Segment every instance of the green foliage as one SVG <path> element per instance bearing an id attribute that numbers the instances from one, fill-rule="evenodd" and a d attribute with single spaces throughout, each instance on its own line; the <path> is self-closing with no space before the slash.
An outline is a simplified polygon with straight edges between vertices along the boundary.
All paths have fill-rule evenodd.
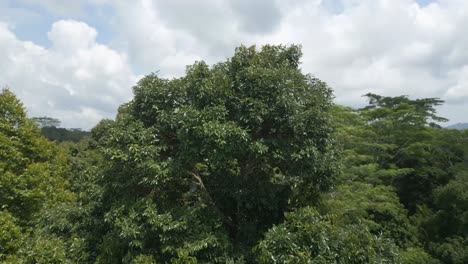
<path id="1" fill-rule="evenodd" d="M 404 251 L 400 252 L 401 257 L 402 259 L 402 263 L 407 264 L 439 264 L 440 262 L 436 259 L 434 258 L 422 249 L 421 248 L 417 248 L 411 247 L 412 248 L 408 248 Z"/>
<path id="2" fill-rule="evenodd" d="M 439 187 L 434 193 L 435 201 L 435 205 L 433 209 L 421 208 L 415 218 L 421 229 L 422 238 L 430 252 L 444 263 L 466 263 L 468 260 L 468 238 L 468 214 L 467 216 L 468 196 L 467 185 L 468 175 L 466 171 L 462 171 L 452 180 L 447 185 Z"/>
<path id="3" fill-rule="evenodd" d="M 93 263 L 97 253 L 97 248 L 104 235 L 104 216 L 102 210 L 102 192 L 101 188 L 97 183 L 97 179 L 100 175 L 100 171 L 97 165 L 102 162 L 102 158 L 90 145 L 88 141 L 83 141 L 78 143 L 66 142 L 60 145 L 63 150 L 68 153 L 68 161 L 71 166 L 71 184 L 70 188 L 75 195 L 75 199 L 69 202 L 59 203 L 49 207 L 41 212 L 41 216 L 35 221 L 35 231 L 29 244 L 38 246 L 30 247 L 25 250 L 30 261 L 35 262 L 37 257 L 42 256 L 41 250 L 46 250 L 40 247 L 40 241 L 45 237 L 49 238 L 54 243 L 55 247 L 61 255 L 66 257 L 61 262 L 80 263 Z"/>
<path id="4" fill-rule="evenodd" d="M 259 263 L 345 263 L 349 264 L 354 263 L 398 263 L 397 247 L 389 240 L 377 235 L 372 234 L 365 226 L 357 222 L 345 224 L 340 223 L 339 218 L 329 215 L 320 215 L 314 208 L 306 207 L 287 214 L 285 222 L 270 229 L 265 235 L 265 239 L 260 242 L 257 248 L 259 252 Z"/>
<path id="5" fill-rule="evenodd" d="M 46 236 L 41 236 L 36 239 L 32 239 L 31 244 L 27 245 L 27 250 L 25 253 L 26 256 L 24 257 L 28 263 L 39 263 L 44 264 L 49 263 L 53 264 L 66 263 L 71 263 L 69 259 L 67 259 L 65 248 L 63 241 L 54 237 Z"/>
<path id="6" fill-rule="evenodd" d="M 186 77 L 166 81 L 152 74 L 142 79 L 134 89 L 135 99 L 120 108 L 115 122 L 105 121 L 92 130 L 93 139 L 104 157 L 102 177 L 97 182 L 103 189 L 104 218 L 107 230 L 99 258 L 108 260 L 112 255 L 120 259 L 133 259 L 141 255 L 152 256 L 158 261 L 190 262 L 192 258 L 198 261 L 223 262 L 245 256 L 249 258 L 251 248 L 266 230 L 283 219 L 283 212 L 312 202 L 320 192 L 328 190 L 333 184 L 337 171 L 337 157 L 334 147 L 333 130 L 328 112 L 331 106 L 331 91 L 326 84 L 310 76 L 302 74 L 298 66 L 301 54 L 299 47 L 265 46 L 259 51 L 252 47 L 239 47 L 232 59 L 209 68 L 203 61 L 188 67 Z"/>
<path id="7" fill-rule="evenodd" d="M 337 204 L 343 208 L 358 208 L 346 212 L 362 219 L 373 230 L 379 230 L 386 236 L 392 238 L 401 248 L 401 253 L 404 263 L 427 263 L 436 262 L 433 258 L 437 258 L 444 263 L 464 263 L 465 243 L 458 238 L 467 236 L 464 203 L 464 191 L 466 179 L 462 179 L 467 167 L 468 156 L 467 133 L 454 130 L 444 130 L 431 123 L 431 120 L 444 121 L 435 114 L 435 107 L 443 102 L 437 99 L 423 99 L 411 100 L 406 97 L 386 97 L 369 94 L 370 103 L 368 107 L 356 111 L 351 109 L 338 106 L 334 108 L 334 118 L 338 128 L 338 135 L 343 148 L 344 173 L 340 176 L 340 186 L 333 194 L 332 205 Z M 406 217 L 407 213 L 399 204 L 400 200 L 411 216 L 411 221 Z M 331 212 L 339 211 L 336 206 L 327 209 Z M 395 188 L 398 198 L 391 194 Z"/>
<path id="8" fill-rule="evenodd" d="M 436 149 L 433 144 L 438 129 L 434 129 L 435 125 L 431 121 L 443 122 L 447 120 L 436 115 L 434 108 L 444 102 L 436 98 L 428 98 L 412 100 L 405 96 L 393 97 L 385 97 L 373 94 L 367 94 L 370 105 L 360 111 L 366 123 L 367 128 L 373 132 L 373 136 L 365 139 L 376 146 L 381 146 L 374 151 L 375 161 L 381 169 L 405 169 L 404 173 L 388 180 L 395 187 L 403 204 L 413 213 L 418 204 L 431 203 L 431 193 L 438 186 L 447 182 L 451 175 L 446 173 L 446 164 L 433 164 L 432 160 L 434 157 L 433 153 Z"/>
<path id="9" fill-rule="evenodd" d="M 115 121 L 103 120 L 90 132 L 57 128 L 60 121 L 46 117 L 29 119 L 20 101 L 6 88 L 0 94 L 0 263 L 259 263 L 468 263 L 468 131 L 446 130 L 434 123 L 446 121 L 435 113 L 442 101 L 436 98 L 411 99 L 405 96 L 391 97 L 368 94 L 369 106 L 357 110 L 332 104 L 332 91 L 326 84 L 311 76 L 302 74 L 299 66 L 302 53 L 298 46 L 265 46 L 260 49 L 241 46 L 228 61 L 209 66 L 201 61 L 187 67 L 186 76 L 174 79 L 163 79 L 154 74 L 143 77 L 134 88 L 134 99 L 120 107 Z"/>
<path id="10" fill-rule="evenodd" d="M 458 235 L 468 237 L 468 172 L 465 171 L 457 175 L 455 179 L 451 180 L 447 185 L 438 188 L 435 192 L 435 205 L 438 210 L 435 216 L 435 220 L 437 223 L 437 227 L 439 230 L 439 235 L 447 236 Z"/>
<path id="11" fill-rule="evenodd" d="M 21 245 L 18 241 L 23 242 L 28 236 L 35 219 L 39 216 L 42 210 L 61 202 L 73 201 L 74 195 L 68 190 L 69 184 L 67 180 L 69 169 L 64 153 L 54 144 L 41 137 L 37 126 L 28 118 L 22 105 L 16 97 L 7 89 L 3 89 L 0 95 L 0 200 L 1 216 L 0 232 L 2 236 L 1 241 L 0 261 L 7 254 L 14 255 Z M 10 255 L 9 259 L 16 258 Z"/>
<path id="12" fill-rule="evenodd" d="M 382 235 L 385 237 L 390 238 L 401 247 L 405 248 L 415 244 L 417 242 L 416 237 L 416 229 L 411 225 L 407 215 L 407 211 L 400 202 L 396 194 L 391 187 L 382 185 L 374 186 L 365 183 L 357 182 L 341 185 L 335 191 L 330 194 L 324 202 L 324 206 L 329 214 L 333 214 L 344 225 L 359 222 L 365 226 L 373 235 Z"/>
<path id="13" fill-rule="evenodd" d="M 80 142 L 78 141 L 82 140 L 90 135 L 90 132 L 84 131 L 77 129 L 71 129 L 52 127 L 42 127 L 41 130 L 41 134 L 48 139 L 59 143 L 67 141 L 76 142 Z"/>
<path id="14" fill-rule="evenodd" d="M 455 236 L 455 237 L 448 238 L 444 241 L 440 243 L 434 243 L 430 245 L 430 249 L 436 257 L 437 256 L 443 263 L 454 264 L 462 264 L 468 262 L 468 240 L 466 236 L 462 237 Z"/>
<path id="15" fill-rule="evenodd" d="M 22 232 L 21 228 L 17 225 L 16 220 L 8 211 L 2 210 L 0 213 L 0 259 L 2 259 L 10 254 L 14 254 L 21 244 Z"/>
<path id="16" fill-rule="evenodd" d="M 61 122 L 59 119 L 43 116 L 45 117 L 35 117 L 31 118 L 39 127 L 42 135 L 51 141 L 56 141 L 54 142 L 60 143 L 65 141 L 78 142 L 83 139 L 89 136 L 90 132 L 84 131 L 80 129 L 73 129 L 60 128 Z"/>

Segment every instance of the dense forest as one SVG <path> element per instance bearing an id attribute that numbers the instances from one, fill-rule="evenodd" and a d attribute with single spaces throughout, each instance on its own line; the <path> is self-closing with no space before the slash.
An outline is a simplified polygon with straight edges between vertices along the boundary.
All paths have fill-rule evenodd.
<path id="1" fill-rule="evenodd" d="M 294 46 L 238 47 L 232 58 L 211 66 L 201 61 L 187 67 L 186 76 L 167 80 L 150 73 L 133 87 L 134 98 L 119 108 L 115 120 L 102 120 L 91 132 L 76 139 L 72 136 L 56 138 L 49 136 L 60 131 L 53 122 L 42 127 L 43 137 L 37 119 L 27 117 L 24 106 L 10 90 L 2 89 L 0 96 L 0 261 L 7 263 L 413 263 L 468 263 L 468 130 L 443 129 L 439 124 L 447 120 L 436 114 L 436 107 L 444 102 L 436 98 L 390 97 L 367 93 L 368 105 L 360 110 L 334 104 L 332 89 L 314 76 L 303 74 L 300 67 L 301 48 Z M 43 127 L 55 127 L 52 133 Z"/>

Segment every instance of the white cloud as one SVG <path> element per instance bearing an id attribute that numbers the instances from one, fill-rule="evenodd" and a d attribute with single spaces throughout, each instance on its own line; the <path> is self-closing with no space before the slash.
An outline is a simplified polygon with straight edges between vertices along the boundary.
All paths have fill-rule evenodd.
<path id="1" fill-rule="evenodd" d="M 272 1 L 260 1 L 253 5 L 250 1 L 228 0 L 204 0 L 194 1 L 176 0 L 172 1 L 156 0 L 145 0 L 131 1 L 117 0 L 112 3 L 115 13 L 114 27 L 119 30 L 118 45 L 127 51 L 132 62 L 144 71 L 159 71 L 162 76 L 176 76 L 184 73 L 186 65 L 191 64 L 196 60 L 204 60 L 210 63 L 215 63 L 230 56 L 236 47 L 242 44 L 254 44 L 264 36 L 274 31 L 279 24 L 281 17 L 280 11 Z M 252 10 L 246 12 L 249 6 Z"/>
<path id="2" fill-rule="evenodd" d="M 76 9 L 92 6 L 112 10 L 108 20 L 114 34 L 107 46 L 96 42 L 97 31 L 84 24 L 73 21 L 60 21 L 53 25 L 49 35 L 53 47 L 47 49 L 27 42 L 20 41 L 8 30 L 0 31 L 0 38 L 10 39 L 1 45 L 9 63 L 14 65 L 9 70 L 18 76 L 28 74 L 35 76 L 30 82 L 28 78 L 10 77 L 9 81 L 39 83 L 33 86 L 48 96 L 54 91 L 61 91 L 50 100 L 48 109 L 65 107 L 69 109 L 73 107 L 84 113 L 84 106 L 110 114 L 123 99 L 129 96 L 129 88 L 135 79 L 135 71 L 145 74 L 155 70 L 164 77 L 179 76 L 183 74 L 187 65 L 201 59 L 213 64 L 232 55 L 235 47 L 241 44 L 302 44 L 304 54 L 302 67 L 304 72 L 311 73 L 330 84 L 334 88 L 338 103 L 355 106 L 363 104 L 362 94 L 371 92 L 387 95 L 409 95 L 413 97 L 440 97 L 448 101 L 440 112 L 451 118 L 453 122 L 468 121 L 458 113 L 468 111 L 468 36 L 465 31 L 468 20 L 468 0 L 441 0 L 422 6 L 414 0 L 301 0 L 284 1 L 208 0 L 191 1 L 137 0 L 133 1 L 117 0 L 84 0 Z M 54 0 L 47 0 L 42 4 L 47 10 L 74 17 L 72 8 L 61 8 L 61 2 Z M 87 100 L 81 98 L 85 92 Z"/>
<path id="3" fill-rule="evenodd" d="M 264 44 L 268 43 L 285 44 L 297 43 L 302 44 L 304 51 L 303 65 L 304 71 L 313 73 L 334 87 L 339 103 L 356 104 L 362 94 L 371 91 L 377 91 L 388 95 L 407 94 L 414 96 L 443 96 L 450 81 L 447 76 L 448 72 L 468 62 L 463 47 L 468 39 L 461 41 L 467 14 L 458 10 L 468 7 L 468 3 L 448 0 L 422 7 L 412 0 L 361 0 L 336 0 L 343 12 L 337 13 L 330 12 L 330 1 L 271 1 L 263 4 L 268 11 L 262 13 L 258 3 L 249 5 L 258 12 L 239 13 L 245 6 L 243 2 L 202 0 L 197 2 L 185 1 L 160 1 L 140 0 L 131 2 L 123 1 L 114 2 L 117 22 L 115 26 L 121 30 L 118 38 L 123 41 L 133 63 L 146 71 L 160 70 L 163 76 L 182 75 L 186 65 L 197 59 L 204 59 L 211 63 L 228 58 L 239 44 Z M 263 22 L 258 19 L 264 17 L 274 26 L 265 29 Z"/>
<path id="4" fill-rule="evenodd" d="M 66 127 L 74 127 L 89 128 L 93 126 L 102 118 L 113 118 L 118 106 L 131 98 L 131 87 L 137 82 L 137 77 L 129 66 L 125 55 L 106 46 L 96 42 L 97 31 L 84 23 L 71 20 L 62 20 L 54 23 L 48 35 L 52 44 L 51 48 L 44 48 L 33 43 L 19 40 L 4 23 L 0 25 L 0 85 L 8 85 L 23 101 L 31 116 L 46 115 L 59 118 Z"/>
<path id="5" fill-rule="evenodd" d="M 123 29 L 120 38 L 125 40 L 134 63 L 148 70 L 160 70 L 164 76 L 181 75 L 186 65 L 199 58 L 212 62 L 222 60 L 232 54 L 234 47 L 240 44 L 259 44 L 274 43 L 279 44 L 298 43 L 303 45 L 304 50 L 303 67 L 306 72 L 314 73 L 335 88 L 338 102 L 355 105 L 362 101 L 361 95 L 370 91 L 390 95 L 407 94 L 413 96 L 443 96 L 451 81 L 448 72 L 468 62 L 464 57 L 468 52 L 464 52 L 463 27 L 466 16 L 461 10 L 467 6 L 464 2 L 446 1 L 429 5 L 423 8 L 413 1 L 407 0 L 388 1 L 384 0 L 341 1 L 342 13 L 334 13 L 320 1 L 270 2 L 270 10 L 282 10 L 278 13 L 269 11 L 271 24 L 278 25 L 271 31 L 260 32 L 246 28 L 248 22 L 253 29 L 264 25 L 254 19 L 263 15 L 260 11 L 246 14 L 236 13 L 240 4 L 229 1 L 215 1 L 205 0 L 196 2 L 176 1 L 156 1 L 142 0 L 130 3 L 119 1 L 115 5 L 118 27 Z"/>
<path id="6" fill-rule="evenodd" d="M 364 0 L 360 1 L 344 1 L 345 8 L 339 13 L 332 13 L 321 5 L 322 1 L 310 2 L 297 5 L 292 9 L 285 9 L 283 22 L 279 30 L 266 38 L 265 42 L 282 43 L 302 43 L 304 50 L 304 71 L 313 73 L 330 84 L 335 90 L 338 102 L 357 106 L 362 103 L 361 95 L 371 92 L 387 95 L 399 95 L 404 94 L 416 97 L 441 97 L 447 100 L 447 104 L 455 102 L 449 97 L 456 92 L 460 95 L 462 91 L 467 91 L 464 67 L 468 65 L 468 37 L 465 33 L 468 22 L 468 1 L 444 0 L 422 7 L 412 0 Z M 468 111 L 468 95 L 460 99 L 465 104 L 460 104 L 457 111 Z M 460 116 L 449 114 L 455 119 Z"/>
<path id="7" fill-rule="evenodd" d="M 468 64 L 461 69 L 449 73 L 449 76 L 455 80 L 453 85 L 449 87 L 444 96 L 450 103 L 459 104 L 465 104 L 468 100 Z"/>
<path id="8" fill-rule="evenodd" d="M 69 20 L 62 20 L 53 24 L 51 30 L 48 34 L 49 40 L 53 43 L 54 49 L 60 52 L 74 52 L 78 50 L 84 49 L 88 49 L 96 43 L 97 31 L 93 28 L 89 27 L 86 23 Z"/>

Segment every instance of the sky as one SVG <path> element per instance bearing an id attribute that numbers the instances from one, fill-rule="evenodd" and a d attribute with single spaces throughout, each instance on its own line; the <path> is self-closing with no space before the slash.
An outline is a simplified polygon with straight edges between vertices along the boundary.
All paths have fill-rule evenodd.
<path id="1" fill-rule="evenodd" d="M 449 124 L 468 121 L 468 0 L 216 0 L 77 0 L 73 1 L 55 0 L 0 0 L 0 87 L 8 87 L 22 100 L 30 116 L 48 116 L 60 119 L 64 127 L 90 129 L 103 118 L 114 118 L 119 105 L 132 99 L 132 87 L 145 75 L 154 72 L 167 79 L 184 75 L 186 66 L 198 60 L 203 60 L 210 64 L 225 60 L 233 55 L 235 47 L 240 45 L 299 44 L 303 47 L 302 72 L 313 74 L 334 89 L 336 103 L 356 107 L 364 106 L 366 102 L 362 95 L 370 92 L 388 96 L 407 95 L 411 98 L 436 97 L 445 100 L 445 104 L 438 108 L 439 114 L 450 119 Z"/>

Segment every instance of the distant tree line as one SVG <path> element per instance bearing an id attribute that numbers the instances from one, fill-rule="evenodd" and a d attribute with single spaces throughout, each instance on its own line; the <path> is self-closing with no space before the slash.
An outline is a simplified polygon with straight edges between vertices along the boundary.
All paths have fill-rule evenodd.
<path id="1" fill-rule="evenodd" d="M 44 117 L 33 117 L 32 119 L 39 127 L 43 136 L 52 141 L 60 143 L 65 141 L 78 142 L 83 139 L 90 135 L 90 131 L 84 131 L 79 128 L 73 128 L 69 129 L 65 128 L 60 128 L 61 122 L 60 120 L 55 118 L 43 116 Z"/>

